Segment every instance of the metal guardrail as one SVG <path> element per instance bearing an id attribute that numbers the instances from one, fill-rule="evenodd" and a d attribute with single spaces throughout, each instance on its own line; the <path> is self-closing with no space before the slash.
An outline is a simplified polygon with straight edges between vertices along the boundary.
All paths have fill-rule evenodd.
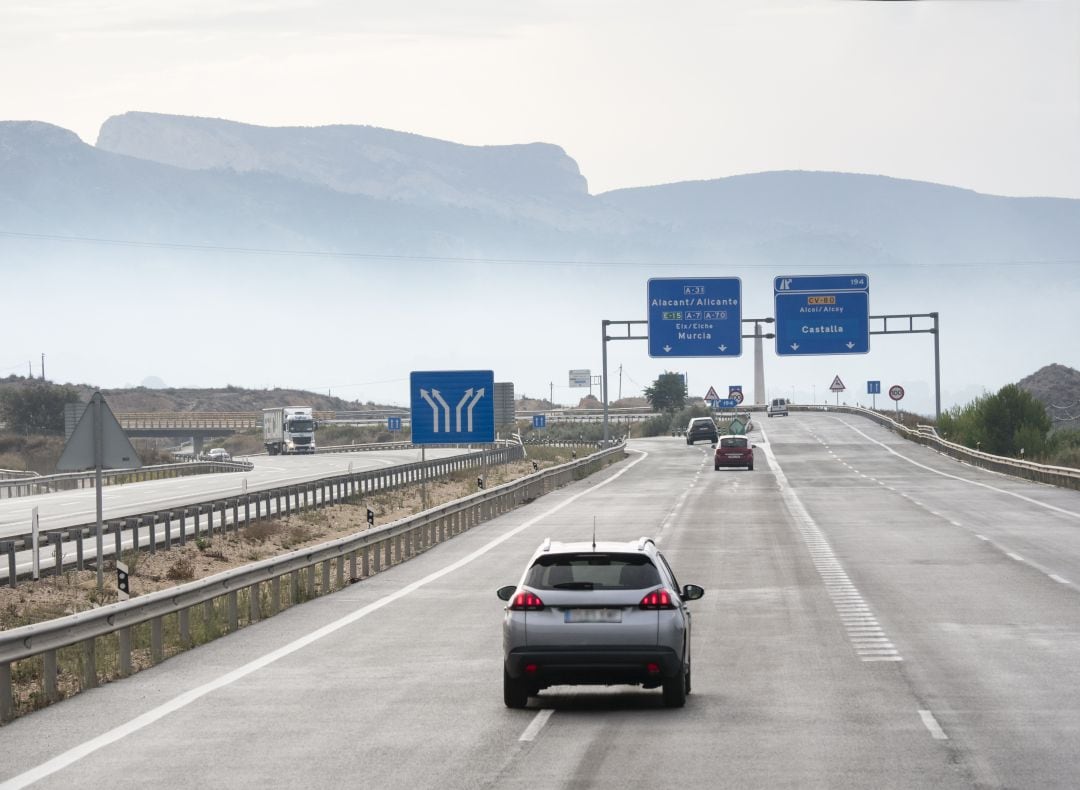
<path id="1" fill-rule="evenodd" d="M 20 480 L 28 478 L 40 477 L 39 473 L 32 471 L 27 471 L 0 469 L 0 481 L 13 480 Z"/>
<path id="2" fill-rule="evenodd" d="M 204 621 L 212 619 L 216 600 L 223 600 L 225 633 L 233 632 L 241 626 L 242 613 L 246 625 L 273 615 L 282 609 L 282 591 L 287 593 L 286 607 L 332 592 L 412 557 L 471 528 L 589 474 L 625 453 L 622 444 L 573 461 L 380 527 L 228 571 L 203 579 L 77 614 L 0 633 L 0 721 L 10 720 L 15 714 L 12 680 L 12 664 L 41 656 L 43 664 L 41 694 L 48 703 L 60 699 L 58 683 L 58 651 L 79 646 L 81 675 L 78 679 L 79 691 L 98 685 L 97 639 L 118 632 L 118 675 L 124 676 L 132 672 L 132 629 L 149 622 L 151 664 L 165 659 L 164 618 L 176 616 L 180 644 L 191 646 L 191 619 L 201 607 Z"/>
<path id="3" fill-rule="evenodd" d="M 334 474 L 324 478 L 179 505 L 170 508 L 111 517 L 103 522 L 103 531 L 110 537 L 105 543 L 105 555 L 117 556 L 126 549 L 157 551 L 160 544 L 166 551 L 175 541 L 182 545 L 205 534 L 209 536 L 266 516 L 299 512 L 312 505 L 319 506 L 357 495 L 368 495 L 446 476 L 455 472 L 524 458 L 524 449 L 515 443 L 496 449 L 384 468 Z M 96 521 L 57 529 L 43 530 L 39 537 L 40 551 L 49 553 L 49 559 L 43 558 L 41 565 L 57 575 L 70 566 L 81 571 L 88 564 L 86 542 L 96 543 Z M 6 556 L 6 580 L 10 586 L 16 586 L 19 574 L 17 552 L 32 550 L 32 534 L 28 532 L 0 540 L 0 558 Z"/>
<path id="4" fill-rule="evenodd" d="M 178 463 L 147 466 L 136 469 L 104 470 L 102 476 L 104 485 L 111 485 L 209 473 L 251 471 L 253 464 L 245 461 L 192 461 Z M 0 480 L 0 499 L 21 497 L 94 487 L 96 478 L 94 470 L 41 476 L 12 480 Z"/>
<path id="5" fill-rule="evenodd" d="M 789 406 L 790 410 L 805 411 L 823 411 L 854 414 L 866 417 L 912 441 L 931 447 L 944 454 L 966 463 L 980 468 L 1051 485 L 1080 490 L 1080 469 L 1045 465 L 1023 460 L 994 455 L 980 451 L 940 438 L 935 431 L 924 430 L 927 426 L 911 429 L 878 412 L 860 407 L 826 405 L 816 406 Z"/>

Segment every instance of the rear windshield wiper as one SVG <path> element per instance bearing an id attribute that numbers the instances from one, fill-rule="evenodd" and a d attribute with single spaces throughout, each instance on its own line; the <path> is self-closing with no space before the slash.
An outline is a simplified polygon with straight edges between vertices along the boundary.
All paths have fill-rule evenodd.
<path id="1" fill-rule="evenodd" d="M 594 589 L 594 583 L 587 581 L 582 581 L 578 582 L 566 582 L 553 585 L 553 589 L 591 590 Z"/>

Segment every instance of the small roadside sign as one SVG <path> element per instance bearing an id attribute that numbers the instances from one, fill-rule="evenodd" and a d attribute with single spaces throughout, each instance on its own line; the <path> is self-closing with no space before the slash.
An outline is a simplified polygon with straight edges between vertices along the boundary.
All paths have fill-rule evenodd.
<path id="1" fill-rule="evenodd" d="M 535 429 L 542 429 L 546 427 L 546 415 L 533 415 L 532 420 L 532 427 Z"/>
<path id="2" fill-rule="evenodd" d="M 729 433 L 734 434 L 738 434 L 740 435 L 745 433 L 745 424 L 740 419 L 736 418 L 729 423 Z"/>
<path id="3" fill-rule="evenodd" d="M 708 391 L 704 398 L 705 401 L 715 401 L 720 399 L 715 387 L 711 386 Z"/>
<path id="4" fill-rule="evenodd" d="M 871 380 L 867 382 L 867 394 L 875 395 L 881 393 L 881 384 L 880 380 Z"/>
<path id="5" fill-rule="evenodd" d="M 402 417 L 391 416 L 387 418 L 388 426 L 388 430 L 392 432 L 402 430 Z"/>
<path id="6" fill-rule="evenodd" d="M 741 390 L 734 390 L 729 393 L 729 399 L 734 401 L 736 404 L 740 404 L 744 401 L 744 396 Z"/>
<path id="7" fill-rule="evenodd" d="M 841 392 L 847 389 L 838 375 L 836 375 L 833 380 L 830 386 L 830 390 L 836 392 Z"/>
<path id="8" fill-rule="evenodd" d="M 125 563 L 118 561 L 116 563 L 117 587 L 119 601 L 128 600 L 130 596 L 129 583 L 129 568 Z"/>
<path id="9" fill-rule="evenodd" d="M 902 400 L 905 394 L 904 388 L 900 385 L 894 385 L 890 387 L 888 394 L 890 398 L 896 401 Z"/>
<path id="10" fill-rule="evenodd" d="M 723 409 L 733 409 L 738 406 L 739 402 L 733 398 L 729 398 L 725 399 L 719 399 L 715 402 L 718 404 L 718 408 Z"/>

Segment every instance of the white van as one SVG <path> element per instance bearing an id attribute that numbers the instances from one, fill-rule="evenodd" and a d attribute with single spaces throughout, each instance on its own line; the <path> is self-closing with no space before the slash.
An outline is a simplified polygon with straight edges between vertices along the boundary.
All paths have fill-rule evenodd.
<path id="1" fill-rule="evenodd" d="M 767 407 L 766 411 L 769 418 L 776 416 L 788 416 L 788 402 L 783 398 L 774 398 Z"/>

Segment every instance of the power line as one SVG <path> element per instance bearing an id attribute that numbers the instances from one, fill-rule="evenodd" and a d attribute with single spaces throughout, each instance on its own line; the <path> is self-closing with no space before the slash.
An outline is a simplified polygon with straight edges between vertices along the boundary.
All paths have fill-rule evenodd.
<path id="1" fill-rule="evenodd" d="M 370 252 L 290 249 L 183 243 L 50 234 L 39 234 L 0 230 L 0 236 L 27 240 L 138 248 L 288 257 L 312 257 L 382 261 L 463 263 L 480 263 L 504 265 L 539 265 L 588 267 L 715 268 L 716 262 L 617 260 L 595 260 L 543 258 L 485 257 L 378 253 Z M 989 260 L 967 261 L 942 261 L 879 263 L 874 266 L 887 268 L 1000 266 L 1007 267 L 1080 265 L 1080 258 L 1069 259 Z M 832 263 L 799 263 L 801 268 L 836 268 Z M 753 269 L 776 269 L 778 264 L 770 263 L 742 264 Z"/>

